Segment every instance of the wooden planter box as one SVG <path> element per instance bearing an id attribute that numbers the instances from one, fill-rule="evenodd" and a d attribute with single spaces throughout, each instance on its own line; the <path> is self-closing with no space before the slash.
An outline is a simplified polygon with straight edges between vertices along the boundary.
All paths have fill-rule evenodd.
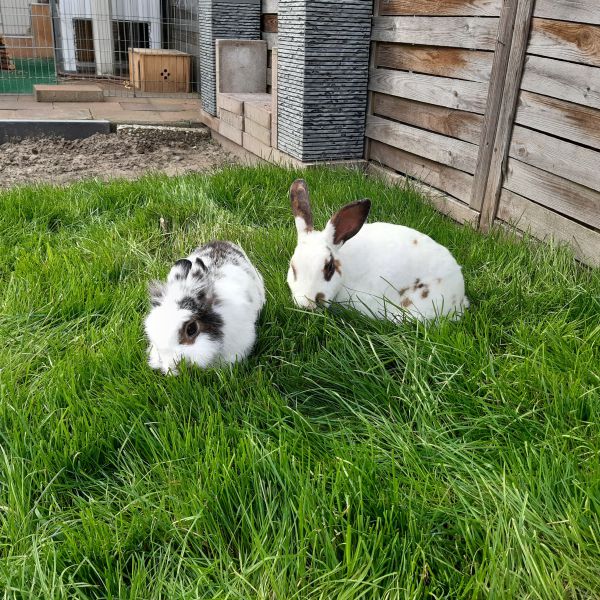
<path id="1" fill-rule="evenodd" d="M 130 83 L 137 89 L 144 92 L 182 93 L 189 93 L 190 87 L 191 55 L 180 51 L 161 49 L 147 49 L 129 48 L 129 63 Z"/>

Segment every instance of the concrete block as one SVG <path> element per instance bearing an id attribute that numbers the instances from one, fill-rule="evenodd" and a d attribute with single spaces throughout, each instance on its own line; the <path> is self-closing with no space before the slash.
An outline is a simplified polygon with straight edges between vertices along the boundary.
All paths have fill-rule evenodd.
<path id="1" fill-rule="evenodd" d="M 243 137 L 243 148 L 269 162 L 274 162 L 273 149 L 269 145 L 265 144 L 248 133 L 244 132 Z"/>
<path id="2" fill-rule="evenodd" d="M 246 101 L 244 104 L 244 116 L 253 121 L 264 128 L 271 129 L 271 98 L 266 101 Z"/>
<path id="3" fill-rule="evenodd" d="M 219 126 L 218 133 L 239 145 L 242 146 L 243 142 L 242 131 L 233 127 L 225 122 L 221 120 Z"/>
<path id="4" fill-rule="evenodd" d="M 97 133 L 106 134 L 110 134 L 110 122 L 106 120 L 30 120 L 0 120 L 0 144 L 4 143 L 13 139 L 19 139 L 43 137 L 60 137 L 66 139 L 82 139 L 93 135 Z"/>
<path id="5" fill-rule="evenodd" d="M 221 108 L 220 111 L 220 119 L 229 125 L 243 132 L 244 126 L 244 116 L 233 113 Z"/>
<path id="6" fill-rule="evenodd" d="M 278 148 L 278 88 L 278 48 L 273 48 L 271 56 L 271 67 L 272 71 L 271 88 L 271 146 L 274 148 Z"/>
<path id="7" fill-rule="evenodd" d="M 266 92 L 267 46 L 267 42 L 260 40 L 216 39 L 216 65 L 217 93 L 228 92 L 262 93 Z"/>
<path id="8" fill-rule="evenodd" d="M 104 101 L 104 96 L 102 88 L 96 85 L 54 85 L 36 84 L 34 87 L 36 101 L 41 102 L 100 102 Z"/>
<path id="9" fill-rule="evenodd" d="M 244 131 L 264 144 L 270 147 L 271 137 L 271 130 L 264 127 L 245 117 L 244 127 Z"/>
<path id="10" fill-rule="evenodd" d="M 270 95 L 265 93 L 258 94 L 254 93 L 223 93 L 218 95 L 218 103 L 219 109 L 224 109 L 235 114 L 242 115 L 244 114 L 244 103 L 248 101 L 267 101 L 270 99 Z"/>

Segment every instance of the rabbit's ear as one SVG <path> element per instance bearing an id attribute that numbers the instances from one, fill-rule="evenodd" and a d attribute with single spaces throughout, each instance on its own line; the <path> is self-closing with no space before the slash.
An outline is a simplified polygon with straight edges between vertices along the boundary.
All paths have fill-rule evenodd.
<path id="1" fill-rule="evenodd" d="M 164 297 L 166 289 L 166 285 L 159 281 L 152 281 L 149 283 L 148 290 L 152 307 L 160 306 Z"/>
<path id="2" fill-rule="evenodd" d="M 326 235 L 334 245 L 339 245 L 344 243 L 350 239 L 358 233 L 364 224 L 368 216 L 371 204 L 370 200 L 364 199 L 349 204 L 343 207 L 332 216 L 325 229 Z"/>
<path id="3" fill-rule="evenodd" d="M 192 267 L 191 261 L 187 259 L 179 259 L 174 265 L 171 269 L 168 275 L 167 280 L 169 284 L 175 281 L 180 281 L 186 279 Z"/>
<path id="4" fill-rule="evenodd" d="M 313 219 L 309 201 L 309 194 L 307 185 L 305 181 L 301 179 L 297 179 L 290 187 L 290 198 L 292 210 L 295 220 L 298 235 L 307 233 L 313 230 Z"/>

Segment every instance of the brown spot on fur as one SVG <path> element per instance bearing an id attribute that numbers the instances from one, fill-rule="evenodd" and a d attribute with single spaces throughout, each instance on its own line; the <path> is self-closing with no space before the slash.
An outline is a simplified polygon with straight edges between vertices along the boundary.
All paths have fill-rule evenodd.
<path id="1" fill-rule="evenodd" d="M 422 281 L 418 278 L 417 278 L 413 286 L 413 290 L 415 291 L 424 287 L 425 287 L 425 284 L 420 282 Z"/>
<path id="2" fill-rule="evenodd" d="M 429 293 L 429 289 L 424 289 L 421 294 L 421 297 L 424 299 L 428 297 Z"/>
<path id="3" fill-rule="evenodd" d="M 320 304 L 324 302 L 325 298 L 325 294 L 320 292 L 316 294 L 315 302 L 318 304 Z"/>
<path id="4" fill-rule="evenodd" d="M 419 244 L 418 243 L 418 240 L 416 239 L 414 239 L 412 243 L 415 245 Z"/>
<path id="5" fill-rule="evenodd" d="M 341 275 L 341 263 L 338 259 L 334 259 L 334 263 L 336 272 Z"/>
<path id="6" fill-rule="evenodd" d="M 404 298 L 401 303 L 401 306 L 406 308 L 413 304 L 412 300 L 409 298 Z"/>
<path id="7" fill-rule="evenodd" d="M 409 290 L 409 287 L 403 287 L 405 288 L 400 288 L 398 291 L 399 295 L 402 296 Z"/>
<path id="8" fill-rule="evenodd" d="M 441 284 L 442 280 L 442 278 L 437 278 L 436 280 L 438 284 Z"/>

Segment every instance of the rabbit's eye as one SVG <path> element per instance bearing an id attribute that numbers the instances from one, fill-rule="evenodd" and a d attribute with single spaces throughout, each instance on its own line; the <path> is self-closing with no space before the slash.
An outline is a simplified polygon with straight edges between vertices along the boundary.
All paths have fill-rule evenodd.
<path id="1" fill-rule="evenodd" d="M 332 278 L 336 270 L 336 265 L 334 260 L 332 257 L 332 259 L 326 262 L 324 267 L 323 269 L 323 273 L 326 281 L 330 281 Z"/>
<path id="2" fill-rule="evenodd" d="M 199 330 L 198 325 L 196 321 L 191 321 L 185 326 L 185 330 L 186 334 L 189 338 L 193 338 L 197 335 Z"/>

